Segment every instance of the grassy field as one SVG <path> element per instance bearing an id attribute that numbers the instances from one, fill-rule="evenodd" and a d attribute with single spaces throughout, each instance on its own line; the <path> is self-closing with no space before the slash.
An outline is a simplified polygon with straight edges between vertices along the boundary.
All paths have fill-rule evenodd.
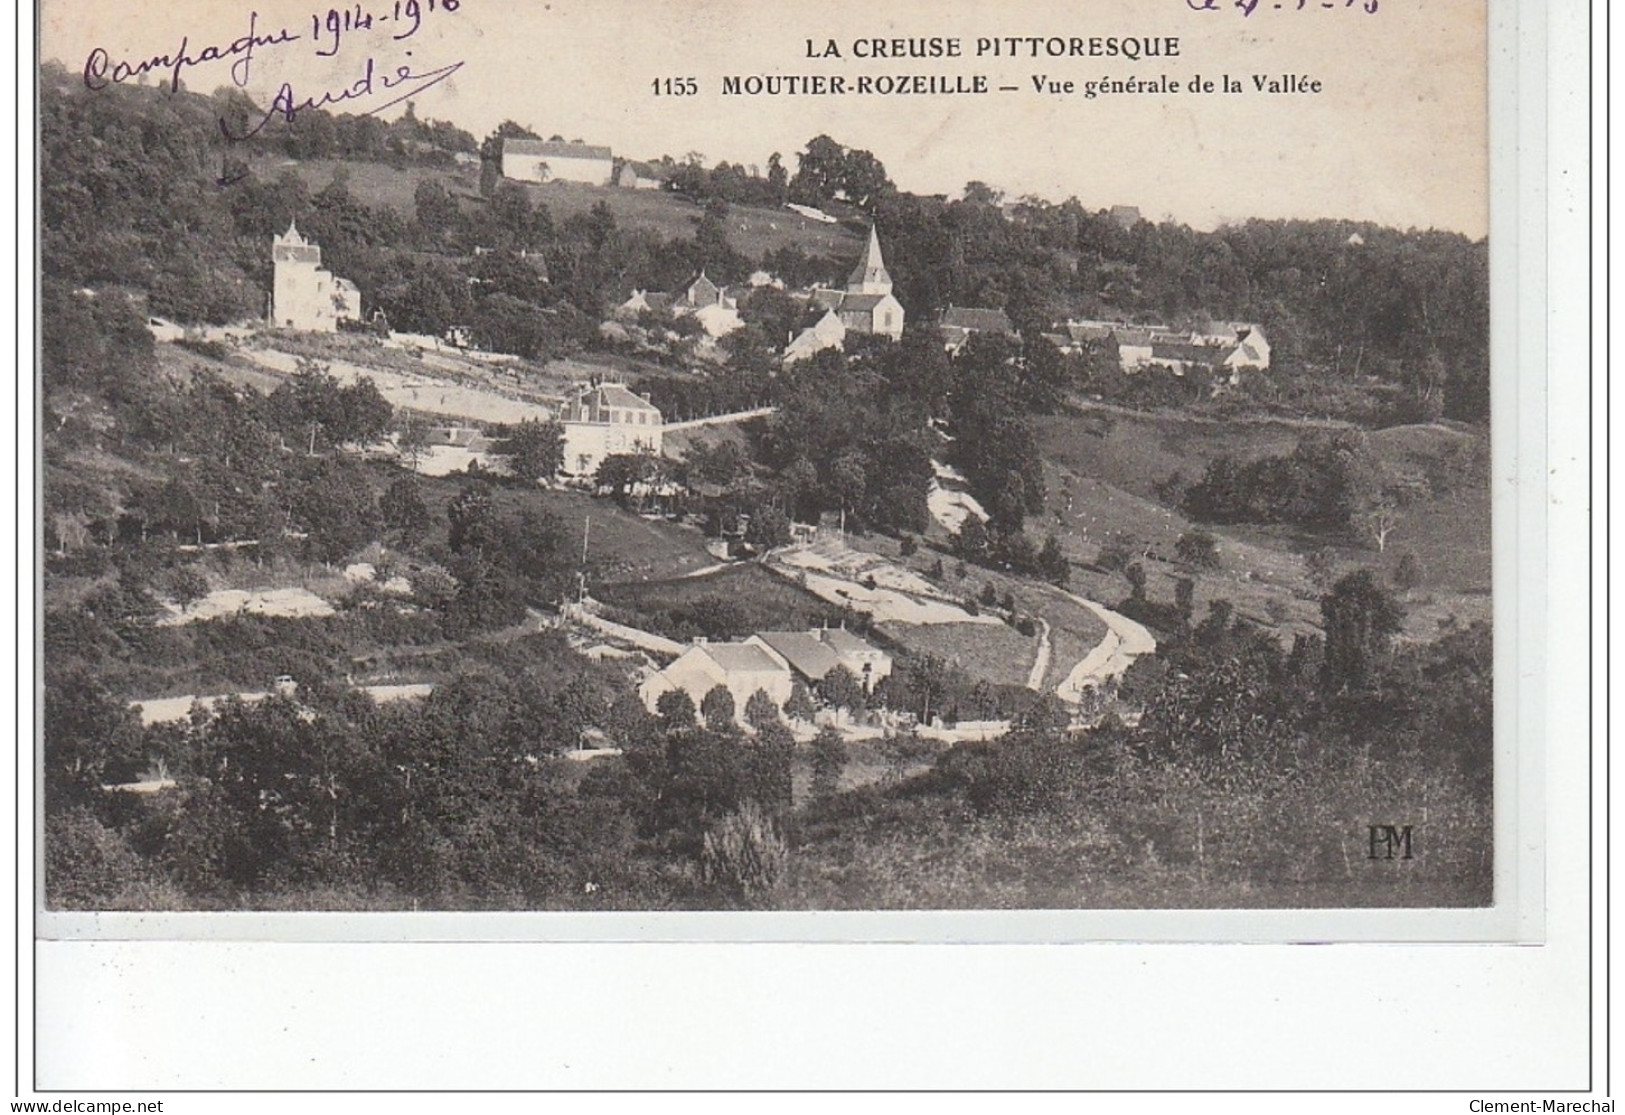
<path id="1" fill-rule="evenodd" d="M 1038 649 L 1038 638 L 1024 636 L 1008 625 L 973 624 L 890 624 L 881 624 L 880 630 L 886 637 L 915 655 L 933 655 L 961 668 L 974 677 L 996 684 L 1024 685 Z"/>
<path id="2" fill-rule="evenodd" d="M 761 630 L 805 630 L 825 624 L 838 625 L 843 618 L 839 609 L 754 563 L 742 563 L 708 576 L 677 579 L 652 578 L 594 586 L 593 596 L 625 614 L 611 617 L 680 640 L 703 634 L 712 638 L 740 638 Z"/>
<path id="3" fill-rule="evenodd" d="M 557 517 L 578 554 L 584 532 L 587 536 L 588 562 L 596 577 L 605 581 L 660 580 L 677 577 L 715 562 L 697 531 L 684 529 L 660 520 L 648 520 L 618 507 L 612 501 L 595 499 L 582 493 L 503 485 L 492 490 L 493 502 L 499 514 L 509 515 L 525 507 L 534 507 Z M 443 529 L 445 504 L 461 490 L 463 481 L 456 477 L 422 478 L 424 498 L 436 518 L 437 529 Z"/>
<path id="4" fill-rule="evenodd" d="M 1230 421 L 1102 408 L 1034 421 L 1046 463 L 1047 508 L 1029 527 L 1036 534 L 1055 529 L 1070 560 L 1084 567 L 1097 559 L 1101 543 L 1120 531 L 1144 540 L 1153 553 L 1143 563 L 1152 600 L 1172 601 L 1178 578 L 1193 577 L 1198 618 L 1214 598 L 1231 601 L 1239 615 L 1286 635 L 1318 629 L 1320 591 L 1308 579 L 1304 556 L 1324 549 L 1340 573 L 1367 566 L 1388 578 L 1404 553 L 1412 554 L 1421 568 L 1421 583 L 1402 597 L 1407 613 L 1406 637 L 1429 639 L 1448 616 L 1467 621 L 1489 617 L 1490 499 L 1477 464 L 1466 464 L 1478 450 L 1475 435 L 1444 425 L 1398 427 L 1369 434 L 1373 453 L 1388 466 L 1434 478 L 1442 493 L 1404 509 L 1384 553 L 1346 534 L 1306 532 L 1283 526 L 1238 525 L 1207 528 L 1217 537 L 1222 567 L 1200 572 L 1171 561 L 1178 536 L 1196 525 L 1157 499 L 1155 486 L 1177 472 L 1187 481 L 1199 479 L 1211 457 L 1224 453 L 1243 460 L 1289 453 L 1303 434 L 1330 426 L 1286 420 Z M 1075 566 L 1074 590 L 1109 605 L 1129 594 L 1123 576 Z"/>
<path id="5" fill-rule="evenodd" d="M 990 584 L 1000 604 L 1010 595 L 1019 614 L 1044 618 L 1051 626 L 1052 656 L 1042 684 L 1051 689 L 1108 633 L 1105 626 L 1094 613 L 1047 584 L 982 568 L 967 568 L 965 577 L 958 576 L 959 561 L 948 552 L 926 547 L 905 558 L 894 539 L 875 535 L 852 538 L 852 545 L 884 556 L 889 560 L 929 579 L 940 560 L 944 575 L 938 586 L 944 595 L 958 600 L 979 596 Z M 1025 684 L 1037 650 L 1037 638 L 1022 636 L 1011 628 L 996 629 L 982 624 L 960 636 L 939 634 L 928 626 L 895 624 L 885 627 L 886 634 L 901 646 L 915 651 L 949 657 L 943 650 L 962 654 L 962 666 L 977 676 L 1016 685 Z M 986 649 L 977 648 L 977 631 L 986 633 Z"/>
<path id="6" fill-rule="evenodd" d="M 664 191 L 592 186 L 568 181 L 525 186 L 534 203 L 545 204 L 556 223 L 587 212 L 600 200 L 607 204 L 620 225 L 648 230 L 668 239 L 691 237 L 703 207 L 686 197 Z M 257 173 L 274 175 L 284 168 L 294 170 L 313 192 L 325 187 L 340 170 L 347 176 L 350 193 L 371 206 L 389 206 L 408 218 L 414 214 L 414 190 L 422 180 L 438 181 L 453 193 L 478 198 L 479 166 L 451 170 L 413 167 L 398 170 L 385 164 L 326 160 L 268 161 L 257 168 Z M 789 210 L 731 206 L 728 219 L 729 244 L 754 260 L 777 248 L 794 245 L 813 256 L 825 256 L 841 262 L 856 258 L 862 248 L 860 235 L 839 225 L 812 221 Z"/>

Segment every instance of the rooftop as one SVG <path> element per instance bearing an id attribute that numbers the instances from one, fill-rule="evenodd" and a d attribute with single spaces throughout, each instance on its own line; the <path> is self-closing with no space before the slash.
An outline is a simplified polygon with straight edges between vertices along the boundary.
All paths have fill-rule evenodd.
<path id="1" fill-rule="evenodd" d="M 553 141 L 546 141 L 507 137 L 504 141 L 503 153 L 529 156 L 596 159 L 612 159 L 611 147 Z"/>
<path id="2" fill-rule="evenodd" d="M 720 668 L 729 673 L 750 672 L 779 672 L 784 668 L 762 648 L 753 644 L 730 642 L 709 642 L 699 646 Z"/>
<path id="3" fill-rule="evenodd" d="M 991 332 L 1009 335 L 1014 333 L 1014 329 L 1007 315 L 1000 309 L 957 307 L 950 306 L 943 314 L 940 324 L 945 327 L 963 329 L 974 332 Z"/>

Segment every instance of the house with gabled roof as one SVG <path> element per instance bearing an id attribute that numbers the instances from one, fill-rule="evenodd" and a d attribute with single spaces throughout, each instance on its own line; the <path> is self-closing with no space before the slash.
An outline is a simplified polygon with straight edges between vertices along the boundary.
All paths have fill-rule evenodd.
<path id="1" fill-rule="evenodd" d="M 742 327 L 744 323 L 737 311 L 737 301 L 730 289 L 716 284 L 702 271 L 685 286 L 671 293 L 634 290 L 631 296 L 615 309 L 613 316 L 620 321 L 633 321 L 643 310 L 668 311 L 674 315 L 694 317 L 709 337 L 719 338 Z"/>
<path id="2" fill-rule="evenodd" d="M 652 671 L 640 685 L 639 694 L 649 712 L 657 712 L 660 696 L 677 690 L 686 693 L 698 708 L 711 690 L 720 685 L 733 697 L 737 719 L 742 723 L 747 704 L 756 691 L 762 690 L 780 709 L 789 698 L 793 685 L 793 672 L 785 660 L 764 646 L 748 642 L 715 642 L 699 638 L 663 670 Z"/>
<path id="3" fill-rule="evenodd" d="M 766 693 L 776 706 L 783 708 L 798 677 L 812 686 L 838 667 L 846 668 L 867 692 L 893 672 L 892 656 L 841 627 L 800 631 L 762 631 L 740 641 L 712 641 L 698 638 L 666 668 L 649 673 L 640 687 L 640 697 L 651 712 L 656 711 L 661 695 L 676 690 L 685 691 L 698 707 L 713 688 L 722 685 L 733 696 L 737 715 L 742 721 L 746 704 L 758 689 Z"/>
<path id="4" fill-rule="evenodd" d="M 1271 347 L 1261 327 L 1254 323 L 1235 321 L 1213 321 L 1205 324 L 1202 331 L 1193 338 L 1199 342 L 1233 345 L 1235 350 L 1225 363 L 1232 369 L 1268 370 L 1271 359 Z"/>
<path id="5" fill-rule="evenodd" d="M 892 672 L 893 660 L 889 654 L 842 628 L 824 628 L 805 631 L 779 631 L 759 632 L 745 641 L 771 650 L 784 660 L 795 673 L 811 684 L 818 683 L 835 667 L 844 667 L 869 691 Z"/>
<path id="6" fill-rule="evenodd" d="M 968 341 L 971 336 L 980 333 L 1016 339 L 1018 333 L 1004 311 L 996 308 L 955 307 L 950 305 L 944 312 L 939 323 L 939 331 L 946 349 L 951 353 L 957 353 Z"/>
<path id="7" fill-rule="evenodd" d="M 813 319 L 801 329 L 786 346 L 783 355 L 783 362 L 789 364 L 808 358 L 825 349 L 842 349 L 844 345 L 847 329 L 840 317 L 833 309 L 824 309 L 820 315 L 815 309 L 808 315 Z"/>

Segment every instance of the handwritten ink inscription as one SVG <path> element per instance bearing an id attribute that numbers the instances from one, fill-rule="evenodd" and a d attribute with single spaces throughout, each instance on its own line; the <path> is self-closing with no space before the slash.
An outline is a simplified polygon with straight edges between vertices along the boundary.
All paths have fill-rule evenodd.
<path id="1" fill-rule="evenodd" d="M 1367 14 L 1377 14 L 1381 0 L 1274 0 L 1185 0 L 1186 6 L 1192 11 L 1213 12 L 1230 10 L 1237 11 L 1244 17 L 1250 17 L 1260 8 L 1269 11 L 1344 10 L 1362 11 Z"/>
<path id="2" fill-rule="evenodd" d="M 380 73 L 375 57 L 365 58 L 362 75 L 349 86 L 300 97 L 290 83 L 284 83 L 273 98 L 271 105 L 260 120 L 240 133 L 233 132 L 225 121 L 221 121 L 222 132 L 232 142 L 241 142 L 255 136 L 272 120 L 278 117 L 291 124 L 301 112 L 368 98 L 385 91 L 395 92 L 390 99 L 369 106 L 362 110 L 364 114 L 375 113 L 398 103 L 452 76 L 465 63 L 457 62 L 418 73 L 408 65 L 395 66 L 393 73 Z"/>
<path id="3" fill-rule="evenodd" d="M 269 31 L 262 30 L 258 11 L 249 13 L 246 33 L 228 42 L 198 46 L 187 34 L 173 52 L 136 58 L 115 58 L 107 48 L 97 47 L 86 58 L 82 77 L 87 89 L 97 91 L 157 74 L 166 78 L 171 92 L 179 92 L 184 74 L 194 68 L 230 61 L 229 77 L 241 89 L 249 84 L 256 53 L 300 43 L 311 43 L 316 57 L 337 57 L 355 35 L 378 37 L 387 32 L 392 43 L 408 40 L 417 34 L 430 14 L 458 12 L 465 0 L 393 0 L 389 4 L 356 4 L 311 13 L 308 34 L 299 23 Z M 269 107 L 258 121 L 236 131 L 223 118 L 219 121 L 222 133 L 232 142 L 248 141 L 276 117 L 291 124 L 300 112 L 347 104 L 363 115 L 377 113 L 453 76 L 463 65 L 461 61 L 426 68 L 422 63 L 398 63 L 369 54 L 351 72 L 358 76 L 340 87 L 306 93 L 285 81 L 273 96 Z"/>

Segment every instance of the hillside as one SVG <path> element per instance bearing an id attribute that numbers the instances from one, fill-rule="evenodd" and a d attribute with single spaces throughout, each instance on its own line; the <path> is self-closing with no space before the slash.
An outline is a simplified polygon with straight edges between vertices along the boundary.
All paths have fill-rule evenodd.
<path id="1" fill-rule="evenodd" d="M 352 195 L 369 206 L 388 206 L 406 217 L 413 214 L 415 190 L 424 181 L 439 183 L 467 206 L 485 206 L 478 190 L 480 172 L 477 165 L 450 170 L 427 167 L 396 168 L 386 164 L 353 161 L 280 159 L 261 161 L 256 171 L 267 178 L 289 169 L 314 193 L 339 176 L 345 180 Z M 572 182 L 523 185 L 533 204 L 544 205 L 556 223 L 586 215 L 599 201 L 607 205 L 619 225 L 645 230 L 667 239 L 691 237 L 704 206 L 680 194 L 667 191 L 594 186 Z M 731 205 L 727 225 L 730 246 L 753 260 L 780 248 L 795 247 L 810 255 L 842 260 L 855 256 L 862 246 L 861 234 L 843 225 L 815 222 L 790 210 Z"/>
<path id="2" fill-rule="evenodd" d="M 1091 566 L 1114 534 L 1143 539 L 1153 558 L 1145 562 L 1150 598 L 1171 599 L 1178 577 L 1195 576 L 1198 615 L 1211 599 L 1224 598 L 1255 623 L 1291 631 L 1319 630 L 1319 589 L 1311 582 L 1305 558 L 1314 551 L 1326 552 L 1340 570 L 1370 567 L 1389 577 L 1401 555 L 1410 554 L 1420 570 L 1419 584 L 1406 596 L 1409 636 L 1430 639 L 1441 620 L 1489 618 L 1490 502 L 1481 436 L 1447 424 L 1399 426 L 1369 433 L 1366 443 L 1382 465 L 1428 478 L 1434 493 L 1401 509 L 1384 552 L 1346 532 L 1243 524 L 1204 527 L 1218 538 L 1222 566 L 1202 574 L 1172 560 L 1179 536 L 1200 526 L 1158 494 L 1174 478 L 1194 483 L 1213 458 L 1224 454 L 1243 461 L 1288 454 L 1306 432 L 1347 430 L 1347 426 L 1275 419 L 1239 420 L 1095 407 L 1078 414 L 1034 419 L 1049 495 L 1040 530 L 1056 529 L 1070 560 Z M 1122 576 L 1086 568 L 1077 570 L 1078 583 L 1110 600 L 1127 593 Z"/>

